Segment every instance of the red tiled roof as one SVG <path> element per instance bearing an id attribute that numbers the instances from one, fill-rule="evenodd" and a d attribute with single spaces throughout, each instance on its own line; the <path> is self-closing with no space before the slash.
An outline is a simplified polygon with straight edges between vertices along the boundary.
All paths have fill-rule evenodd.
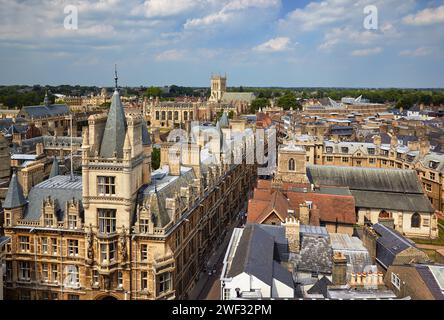
<path id="1" fill-rule="evenodd" d="M 288 215 L 289 204 L 287 199 L 280 191 L 276 190 L 271 194 L 269 199 L 261 200 L 256 198 L 249 200 L 248 211 L 247 222 L 254 223 L 262 223 L 269 216 L 271 212 L 275 212 L 281 221 L 285 221 L 285 219 Z"/>
<path id="2" fill-rule="evenodd" d="M 336 218 L 339 223 L 352 224 L 356 224 L 355 201 L 353 196 L 348 196 L 327 194 L 296 192 L 288 191 L 287 196 L 289 199 L 291 207 L 298 208 L 300 204 L 310 201 L 316 206 L 319 211 L 319 220 L 327 222 L 336 222 Z"/>

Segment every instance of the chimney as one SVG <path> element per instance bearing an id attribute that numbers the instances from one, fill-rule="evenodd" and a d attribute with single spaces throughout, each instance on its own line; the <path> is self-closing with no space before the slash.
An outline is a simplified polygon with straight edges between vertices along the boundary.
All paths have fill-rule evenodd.
<path id="1" fill-rule="evenodd" d="M 347 283 L 347 260 L 345 256 L 342 252 L 335 252 L 333 258 L 332 280 L 333 284 L 336 285 L 346 285 Z"/>
<path id="2" fill-rule="evenodd" d="M 427 139 L 423 138 L 420 142 L 420 157 L 424 157 L 426 155 L 430 152 L 430 143 Z"/>
<path id="3" fill-rule="evenodd" d="M 44 152 L 44 150 L 43 143 L 37 143 L 36 146 L 36 155 L 39 156 L 43 154 Z"/>
<path id="4" fill-rule="evenodd" d="M 320 211 L 315 204 L 312 208 L 310 211 L 310 223 L 308 224 L 315 226 L 320 226 Z"/>
<path id="5" fill-rule="evenodd" d="M 300 222 L 294 218 L 286 218 L 284 223 L 281 224 L 285 227 L 285 235 L 288 241 L 289 245 L 289 251 L 292 253 L 297 253 L 299 252 L 300 240 Z"/>
<path id="6" fill-rule="evenodd" d="M 373 137 L 373 142 L 376 146 L 380 147 L 382 142 L 381 137 L 380 135 L 377 135 Z"/>
<path id="7" fill-rule="evenodd" d="M 310 212 L 309 203 L 306 202 L 299 205 L 299 215 L 300 223 L 304 225 L 308 225 L 309 223 Z"/>

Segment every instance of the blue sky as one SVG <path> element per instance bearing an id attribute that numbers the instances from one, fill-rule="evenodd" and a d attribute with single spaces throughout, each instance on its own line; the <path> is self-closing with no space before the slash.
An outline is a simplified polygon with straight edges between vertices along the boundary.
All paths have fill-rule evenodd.
<path id="1" fill-rule="evenodd" d="M 444 0 L 325 0 L 321 1 L 273 0 L 29 0 L 0 0 L 0 84 L 71 84 L 112 86 L 114 63 L 118 64 L 121 85 L 137 86 L 176 84 L 190 86 L 209 86 L 210 73 L 227 73 L 229 85 L 260 86 L 409 87 L 444 87 Z M 364 7 L 374 5 L 378 10 L 378 29 L 370 30 L 364 29 Z M 78 10 L 78 30 L 64 29 L 65 10 L 66 5 L 74 5 Z"/>

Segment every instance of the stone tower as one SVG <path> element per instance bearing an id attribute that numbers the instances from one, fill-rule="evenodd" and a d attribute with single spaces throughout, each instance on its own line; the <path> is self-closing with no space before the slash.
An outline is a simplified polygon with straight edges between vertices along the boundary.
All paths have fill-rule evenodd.
<path id="1" fill-rule="evenodd" d="M 286 218 L 285 222 L 281 224 L 285 227 L 285 235 L 288 241 L 289 247 L 289 251 L 292 253 L 297 253 L 299 252 L 300 244 L 300 222 L 294 218 Z"/>
<path id="2" fill-rule="evenodd" d="M 213 75 L 211 79 L 211 95 L 209 101 L 212 102 L 220 102 L 222 99 L 223 94 L 227 91 L 226 90 L 227 78 L 220 75 Z"/>

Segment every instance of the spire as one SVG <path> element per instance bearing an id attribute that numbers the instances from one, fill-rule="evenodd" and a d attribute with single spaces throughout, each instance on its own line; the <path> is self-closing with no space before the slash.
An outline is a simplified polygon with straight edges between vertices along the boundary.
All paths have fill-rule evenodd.
<path id="1" fill-rule="evenodd" d="M 46 90 L 44 101 L 44 105 L 47 106 L 51 105 L 50 104 L 49 98 L 48 95 L 48 91 Z"/>
<path id="2" fill-rule="evenodd" d="M 219 121 L 220 121 L 220 124 L 221 128 L 228 128 L 229 126 L 229 121 L 227 113 L 224 111 Z"/>
<path id="3" fill-rule="evenodd" d="M 117 87 L 117 71 L 116 73 L 116 90 L 113 95 L 111 99 L 111 104 L 101 144 L 100 152 L 100 156 L 104 158 L 113 158 L 115 153 L 119 159 L 123 157 L 123 147 L 125 139 L 127 125 L 124 111 L 123 107 Z"/>
<path id="4" fill-rule="evenodd" d="M 115 81 L 115 91 L 118 91 L 118 77 L 117 70 L 117 66 L 115 63 L 115 79 L 114 77 Z"/>
<path id="5" fill-rule="evenodd" d="M 60 171 L 59 166 L 57 159 L 57 157 L 54 157 L 53 163 L 51 169 L 49 177 L 50 179 L 56 176 L 60 175 Z"/>
<path id="6" fill-rule="evenodd" d="M 12 176 L 6 196 L 5 200 L 3 204 L 3 208 L 8 209 L 12 209 L 24 206 L 27 202 L 23 194 L 23 190 L 19 182 L 15 170 Z"/>

